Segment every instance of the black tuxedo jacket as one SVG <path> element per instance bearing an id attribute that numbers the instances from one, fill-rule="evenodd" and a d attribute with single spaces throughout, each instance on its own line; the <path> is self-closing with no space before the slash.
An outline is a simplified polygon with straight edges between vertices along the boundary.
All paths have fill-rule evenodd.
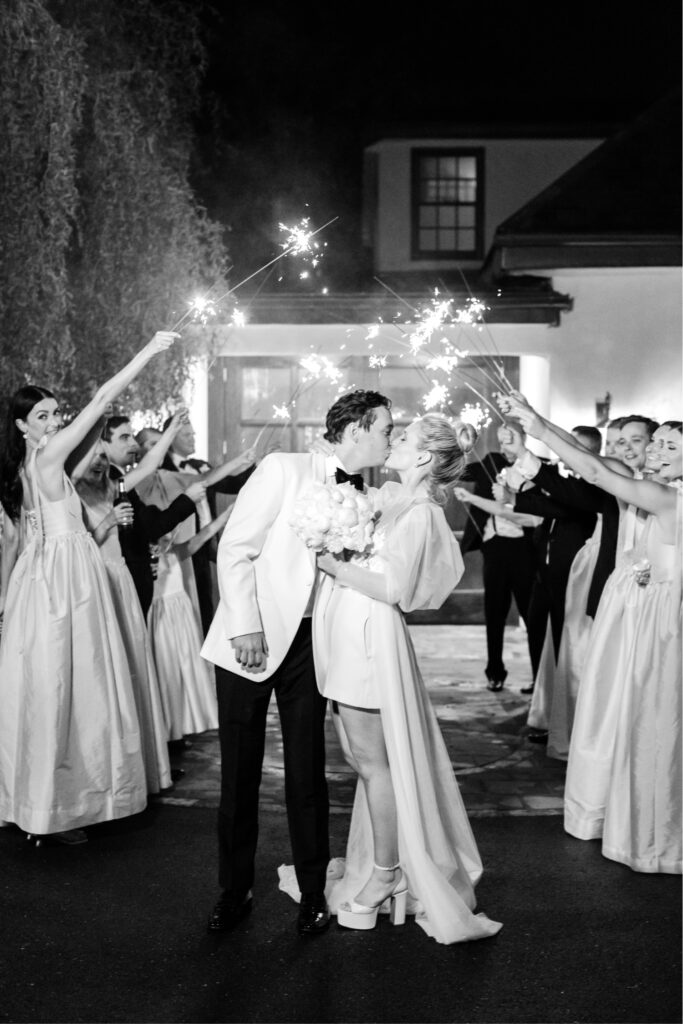
<path id="1" fill-rule="evenodd" d="M 457 483 L 474 483 L 474 494 L 488 499 L 493 500 L 492 484 L 496 481 L 497 474 L 510 464 L 500 452 L 489 452 L 480 460 L 468 464 Z M 473 505 L 467 505 L 468 518 L 460 544 L 462 554 L 481 548 L 485 526 L 489 517 L 489 513 Z M 529 540 L 533 532 L 533 528 L 526 528 L 523 535 Z"/>
<path id="2" fill-rule="evenodd" d="M 119 539 L 123 556 L 134 582 L 145 616 L 151 604 L 154 584 L 151 568 L 149 546 L 195 512 L 195 503 L 184 494 L 179 495 L 166 510 L 144 503 L 134 489 L 127 493 L 127 499 L 133 507 L 134 515 L 132 527 L 125 529 L 119 528 Z M 115 482 L 124 475 L 118 467 L 110 465 L 110 478 Z"/>
<path id="3" fill-rule="evenodd" d="M 552 588 L 554 580 L 561 588 L 565 587 L 571 564 L 577 553 L 594 531 L 596 523 L 596 512 L 576 508 L 555 500 L 546 488 L 540 486 L 537 476 L 532 487 L 517 493 L 515 500 L 515 511 L 544 517 L 543 522 L 534 530 L 534 546 L 536 551 L 537 565 L 543 576 L 547 573 Z M 554 483 L 556 478 L 561 478 L 556 467 L 544 464 L 545 479 Z"/>
<path id="4" fill-rule="evenodd" d="M 602 515 L 601 535 L 597 559 L 587 599 L 586 613 L 594 618 L 606 582 L 615 565 L 619 520 L 619 506 L 615 497 L 602 489 L 577 477 L 564 477 L 544 464 L 534 479 L 535 483 L 554 499 L 567 507 L 590 513 L 598 513 Z"/>

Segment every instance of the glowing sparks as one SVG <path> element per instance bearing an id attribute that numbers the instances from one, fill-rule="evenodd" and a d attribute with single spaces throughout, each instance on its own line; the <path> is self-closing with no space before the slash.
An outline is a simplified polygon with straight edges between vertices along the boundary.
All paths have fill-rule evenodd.
<path id="1" fill-rule="evenodd" d="M 467 324 L 465 325 L 479 324 L 483 321 L 485 312 L 489 308 L 482 302 L 474 297 L 469 297 L 465 308 L 456 310 L 452 321 L 457 324 Z"/>
<path id="2" fill-rule="evenodd" d="M 445 324 L 452 320 L 452 300 L 444 300 L 438 301 L 436 297 L 432 302 L 430 307 L 425 308 L 422 312 L 416 328 L 412 331 L 409 337 L 409 343 L 411 350 L 414 355 L 431 342 L 434 332 L 441 330 Z"/>
<path id="3" fill-rule="evenodd" d="M 296 255 L 311 252 L 311 239 L 314 232 L 308 229 L 309 222 L 309 218 L 303 218 L 299 225 L 292 227 L 287 226 L 281 223 L 279 225 L 280 230 L 287 232 L 287 236 L 284 242 L 280 243 L 281 248 Z"/>
<path id="4" fill-rule="evenodd" d="M 290 408 L 285 404 L 278 406 L 273 404 L 273 419 L 288 422 L 291 420 L 291 415 Z M 296 403 L 292 402 L 293 406 Z"/>
<path id="5" fill-rule="evenodd" d="M 444 385 L 440 384 L 434 380 L 432 382 L 433 388 L 422 398 L 422 403 L 427 411 L 437 408 L 442 408 L 448 404 L 449 396 L 448 388 Z"/>
<path id="6" fill-rule="evenodd" d="M 214 300 L 206 297 L 198 296 L 189 303 L 189 312 L 191 319 L 205 326 L 208 320 L 215 317 L 217 312 Z"/>
<path id="7" fill-rule="evenodd" d="M 492 419 L 488 410 L 483 408 L 478 401 L 476 404 L 466 403 L 461 410 L 459 417 L 462 423 L 471 425 L 478 433 L 491 424 Z"/>
<path id="8" fill-rule="evenodd" d="M 245 327 L 247 320 L 245 312 L 236 308 L 235 308 L 231 316 L 230 321 L 234 327 Z"/>
<path id="9" fill-rule="evenodd" d="M 440 370 L 450 377 L 453 372 L 459 363 L 459 357 L 456 355 L 444 355 L 437 356 L 427 362 L 426 367 L 429 370 Z"/>
<path id="10" fill-rule="evenodd" d="M 319 232 L 309 229 L 309 218 L 305 217 L 298 225 L 291 227 L 281 223 L 278 225 L 281 231 L 288 232 L 284 242 L 279 243 L 284 252 L 280 255 L 290 254 L 296 256 L 300 256 L 315 269 L 321 261 L 327 244 L 313 239 Z M 310 273 L 307 269 L 300 273 L 299 278 L 303 280 L 310 278 Z"/>
<path id="11" fill-rule="evenodd" d="M 384 368 L 387 363 L 387 356 L 381 355 L 372 355 L 369 359 L 369 367 L 377 369 Z"/>
<path id="12" fill-rule="evenodd" d="M 307 380 L 324 378 L 333 383 L 337 383 L 342 377 L 342 372 L 327 357 L 316 355 L 312 355 L 303 358 L 299 364 L 308 376 Z"/>

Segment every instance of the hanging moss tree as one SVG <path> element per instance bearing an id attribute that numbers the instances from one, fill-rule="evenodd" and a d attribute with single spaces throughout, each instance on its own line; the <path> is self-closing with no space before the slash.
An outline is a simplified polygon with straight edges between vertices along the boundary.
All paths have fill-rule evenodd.
<path id="1" fill-rule="evenodd" d="M 4 234 L 0 283 L 0 368 L 6 390 L 28 378 L 54 386 L 73 408 L 79 408 L 97 385 L 124 363 L 155 330 L 172 326 L 195 293 L 213 286 L 215 295 L 225 292 L 226 256 L 219 229 L 197 203 L 187 181 L 192 142 L 190 124 L 204 67 L 197 25 L 188 6 L 168 0 L 162 5 L 146 0 L 10 0 L 0 15 L 0 61 L 4 68 L 0 96 L 3 122 L 0 140 L 1 212 L 13 228 Z M 153 362 L 123 397 L 127 408 L 158 410 L 178 397 L 192 360 L 200 355 L 196 341 L 176 345 L 163 359 Z"/>
<path id="2" fill-rule="evenodd" d="M 69 286 L 67 262 L 78 206 L 78 190 L 76 184 L 76 141 L 81 121 L 81 108 L 86 76 L 81 43 L 73 34 L 63 31 L 38 0 L 9 1 L 0 11 L 0 236 L 0 372 L 3 390 L 11 391 L 27 379 L 49 382 L 59 389 L 66 386 L 75 360 L 68 320 Z"/>

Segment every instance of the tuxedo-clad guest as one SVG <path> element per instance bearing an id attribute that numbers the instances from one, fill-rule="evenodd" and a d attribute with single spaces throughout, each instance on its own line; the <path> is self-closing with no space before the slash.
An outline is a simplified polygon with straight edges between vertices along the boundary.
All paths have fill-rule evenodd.
<path id="1" fill-rule="evenodd" d="M 616 456 L 616 444 L 619 438 L 621 425 L 625 421 L 625 417 L 619 417 L 611 420 L 607 423 L 605 430 L 604 455 L 606 457 Z"/>
<path id="2" fill-rule="evenodd" d="M 214 592 L 214 576 L 211 564 L 216 562 L 216 538 L 212 537 L 192 555 L 192 559 L 199 600 L 202 628 L 205 636 L 208 631 L 215 613 Z M 192 458 L 195 448 L 195 433 L 189 420 L 175 436 L 161 468 L 169 471 L 198 474 L 206 473 L 212 469 L 212 465 L 202 459 Z M 216 493 L 236 495 L 254 470 L 253 464 L 240 473 L 227 476 L 207 489 L 206 498 L 196 505 L 196 528 L 198 532 L 209 524 L 217 516 Z M 162 426 L 165 433 L 172 421 L 170 416 Z"/>
<path id="3" fill-rule="evenodd" d="M 331 917 L 324 894 L 329 856 L 328 819 L 329 811 L 325 770 L 324 727 L 326 700 L 318 691 L 313 661 L 311 623 L 316 577 L 316 555 L 294 532 L 290 524 L 295 502 L 317 482 L 336 481 L 342 471 L 354 486 L 363 487 L 361 469 L 383 465 L 389 452 L 389 440 L 393 426 L 388 399 L 373 391 L 356 391 L 344 395 L 328 410 L 326 439 L 333 443 L 334 455 L 277 453 L 267 455 L 241 490 L 219 543 L 217 564 L 220 602 L 201 654 L 216 666 L 221 762 L 221 796 L 218 816 L 220 897 L 208 920 L 209 931 L 222 931 L 231 928 L 251 910 L 258 828 L 258 808 L 268 706 L 274 691 L 280 716 L 285 768 L 285 797 L 295 872 L 301 899 L 296 929 L 308 936 L 325 930 Z M 342 436 L 344 447 L 335 442 Z"/>
<path id="4" fill-rule="evenodd" d="M 555 500 L 538 485 L 517 491 L 514 497 L 514 511 L 541 516 L 542 522 L 534 532 L 534 546 L 536 554 L 536 574 L 528 610 L 527 626 L 534 679 L 538 672 L 549 620 L 552 636 L 554 660 L 557 660 L 564 621 L 566 587 L 572 562 L 596 527 L 596 513 L 572 508 Z M 559 475 L 558 467 L 548 466 L 548 471 Z"/>
<path id="5" fill-rule="evenodd" d="M 521 617 L 525 622 L 535 576 L 534 552 L 532 540 L 534 520 L 518 515 L 497 515 L 485 506 L 493 499 L 492 487 L 499 473 L 515 461 L 516 456 L 507 442 L 508 432 L 515 431 L 523 446 L 523 432 L 516 423 L 497 431 L 501 452 L 488 452 L 482 460 L 467 465 L 458 483 L 475 483 L 472 495 L 466 494 L 464 488 L 458 490 L 455 495 L 468 504 L 468 518 L 460 545 L 462 554 L 481 549 L 483 562 L 484 606 L 487 644 L 487 663 L 485 671 L 488 689 L 495 691 L 502 689 L 507 673 L 503 659 L 504 630 L 513 595 Z"/>
<path id="6" fill-rule="evenodd" d="M 150 559 L 150 546 L 195 512 L 195 501 L 186 494 L 181 494 L 165 509 L 145 504 L 134 489 L 127 491 L 126 498 L 133 508 L 133 523 L 126 530 L 118 529 L 122 554 L 133 579 L 145 617 L 150 607 L 153 595 L 154 581 Z M 121 415 L 111 417 L 106 421 L 103 432 L 104 448 L 110 463 L 110 477 L 115 483 L 126 474 L 126 469 L 135 462 L 139 449 L 132 432 L 130 421 L 127 417 Z"/>

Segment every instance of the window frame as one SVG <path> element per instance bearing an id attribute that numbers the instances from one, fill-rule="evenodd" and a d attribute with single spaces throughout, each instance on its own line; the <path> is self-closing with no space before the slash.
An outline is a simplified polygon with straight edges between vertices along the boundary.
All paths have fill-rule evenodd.
<path id="1" fill-rule="evenodd" d="M 484 205 L 485 147 L 418 147 L 411 150 L 411 260 L 416 261 L 439 260 L 445 261 L 457 259 L 476 260 L 484 259 Z M 420 200 L 421 166 L 423 158 L 459 157 L 474 157 L 476 170 L 476 198 L 474 203 L 440 203 L 426 204 Z M 452 207 L 473 207 L 475 212 L 474 232 L 475 236 L 474 249 L 431 250 L 421 249 L 419 243 L 420 226 L 419 221 L 419 211 L 424 205 L 437 208 Z"/>

